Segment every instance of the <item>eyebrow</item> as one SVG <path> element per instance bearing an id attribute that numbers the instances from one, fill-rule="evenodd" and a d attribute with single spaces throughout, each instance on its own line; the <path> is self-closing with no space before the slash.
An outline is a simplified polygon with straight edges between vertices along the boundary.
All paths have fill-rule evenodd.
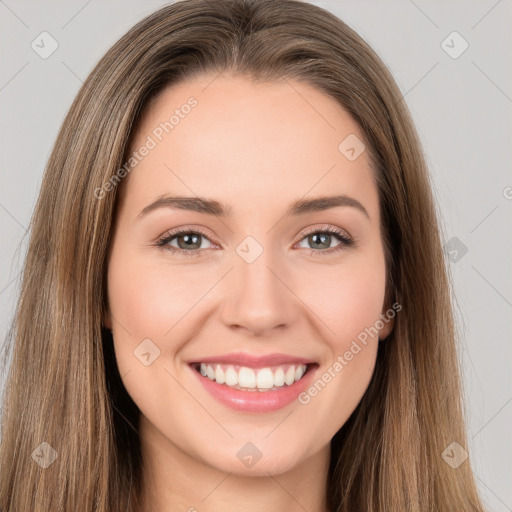
<path id="1" fill-rule="evenodd" d="M 147 206 L 138 214 L 137 219 L 140 219 L 151 212 L 161 208 L 172 208 L 179 209 L 217 216 L 225 218 L 231 216 L 231 207 L 214 200 L 201 197 L 194 197 L 172 196 L 165 195 L 159 197 L 153 202 Z M 356 199 L 346 195 L 337 195 L 333 196 L 323 196 L 305 200 L 298 200 L 292 203 L 288 208 L 286 214 L 297 216 L 309 213 L 321 211 L 336 207 L 352 207 L 357 209 L 369 218 L 369 214 L 362 204 Z"/>

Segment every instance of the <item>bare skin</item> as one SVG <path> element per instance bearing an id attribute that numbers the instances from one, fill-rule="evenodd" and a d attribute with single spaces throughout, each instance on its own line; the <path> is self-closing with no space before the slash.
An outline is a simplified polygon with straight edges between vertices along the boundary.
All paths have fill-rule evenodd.
<path id="1" fill-rule="evenodd" d="M 368 343 L 336 372 L 331 368 L 364 329 L 374 325 L 390 306 L 384 303 L 385 263 L 380 227 L 377 189 L 366 150 L 352 162 L 337 147 L 350 133 L 364 139 L 356 122 L 331 98 L 307 84 L 291 80 L 256 85 L 248 79 L 224 74 L 194 79 L 166 89 L 147 109 L 132 146 L 139 149 L 161 123 L 193 95 L 198 104 L 143 158 L 123 184 L 108 270 L 109 310 L 103 322 L 113 331 L 117 363 L 126 389 L 141 411 L 140 427 L 146 484 L 142 495 L 144 512 L 196 511 L 327 511 L 326 486 L 331 440 L 356 407 L 367 388 L 374 368 L 378 344 L 377 335 L 368 337 Z M 239 412 L 219 402 L 206 391 L 188 361 L 234 352 L 258 355 L 274 353 L 287 354 L 316 361 L 316 378 L 330 372 L 331 381 L 305 404 L 296 400 L 275 412 Z M 157 208 L 138 219 L 139 212 L 164 194 L 214 199 L 232 209 L 227 217 L 168 207 Z M 296 215 L 284 215 L 293 201 L 343 194 L 359 202 L 366 211 L 347 205 Z M 180 253 L 156 245 L 158 239 L 178 227 L 201 232 L 189 250 L 183 232 L 166 243 Z M 134 350 L 147 338 L 161 351 L 148 367 L 134 356 Z M 251 468 L 242 463 L 236 453 L 250 441 L 262 455 Z M 349 246 L 334 234 L 307 236 L 331 227 L 354 240 Z M 236 249 L 241 245 L 250 253 L 262 248 L 261 254 L 250 264 Z M 388 335 L 394 322 L 388 321 L 380 330 L 380 339 Z M 197 255 L 186 257 L 192 248 Z"/>

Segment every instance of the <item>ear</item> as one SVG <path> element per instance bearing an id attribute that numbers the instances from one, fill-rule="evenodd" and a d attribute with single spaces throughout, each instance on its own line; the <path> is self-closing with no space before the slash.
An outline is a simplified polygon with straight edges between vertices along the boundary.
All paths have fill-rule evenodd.
<path id="1" fill-rule="evenodd" d="M 386 339 L 391 333 L 393 331 L 395 324 L 395 318 L 398 313 L 403 307 L 396 301 L 392 306 L 386 307 L 383 310 L 380 316 L 381 323 L 383 324 L 382 329 L 379 330 L 379 339 L 382 340 Z"/>
<path id="2" fill-rule="evenodd" d="M 383 318 L 384 327 L 383 328 L 379 330 L 379 339 L 382 340 L 386 339 L 392 331 L 394 327 L 394 318 L 395 317 L 391 318 L 387 315 L 385 311 L 383 311 L 381 318 Z"/>

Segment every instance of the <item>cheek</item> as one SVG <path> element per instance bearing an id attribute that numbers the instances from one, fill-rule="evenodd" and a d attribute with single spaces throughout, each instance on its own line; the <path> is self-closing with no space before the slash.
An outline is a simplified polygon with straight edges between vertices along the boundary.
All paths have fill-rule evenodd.
<path id="1" fill-rule="evenodd" d="M 165 389 L 177 397 L 181 390 L 165 370 L 169 369 L 174 375 L 174 369 L 171 361 L 181 345 L 185 343 L 190 335 L 190 318 L 193 318 L 193 307 L 201 298 L 211 285 L 206 274 L 199 272 L 181 272 L 175 264 L 171 269 L 143 254 L 130 254 L 119 247 L 117 254 L 113 253 L 108 275 L 109 304 L 113 319 L 114 346 L 118 368 L 124 384 L 132 399 L 146 416 L 151 417 L 158 410 L 162 421 L 171 423 L 170 413 L 162 413 L 161 396 L 155 391 Z M 137 356 L 148 352 L 152 362 L 147 366 Z M 186 396 L 182 407 L 186 407 Z"/>
<path id="2" fill-rule="evenodd" d="M 180 271 L 179 267 L 175 266 L 167 268 L 164 264 L 157 263 L 152 259 L 141 255 L 117 259 L 119 263 L 110 267 L 109 274 L 109 304 L 116 321 L 124 326 L 134 339 L 138 339 L 142 336 L 161 340 L 201 297 L 208 288 L 209 281 L 203 272 Z"/>
<path id="3" fill-rule="evenodd" d="M 302 290 L 304 301 L 318 317 L 317 325 L 319 331 L 323 333 L 322 340 L 328 348 L 320 376 L 326 372 L 325 381 L 334 382 L 329 386 L 331 397 L 325 404 L 336 400 L 336 396 L 344 396 L 343 414 L 354 408 L 366 389 L 373 372 L 378 346 L 378 327 L 383 327 L 379 321 L 382 310 L 385 292 L 385 263 L 383 253 L 376 247 L 364 254 L 356 252 L 338 265 L 327 267 L 318 266 L 315 272 L 304 274 Z"/>
<path id="4" fill-rule="evenodd" d="M 345 346 L 366 329 L 374 326 L 382 311 L 385 289 L 385 268 L 384 257 L 378 250 L 371 255 L 365 257 L 355 253 L 338 265 L 328 266 L 318 265 L 314 272 L 303 272 L 301 288 L 305 303 L 309 305 L 324 326 L 323 332 L 330 341 L 331 349 L 337 353 L 346 350 Z"/>

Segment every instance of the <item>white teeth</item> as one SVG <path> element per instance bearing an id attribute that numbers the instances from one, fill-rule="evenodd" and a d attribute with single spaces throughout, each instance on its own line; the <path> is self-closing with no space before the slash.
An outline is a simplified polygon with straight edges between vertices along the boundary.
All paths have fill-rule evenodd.
<path id="1" fill-rule="evenodd" d="M 255 375 L 254 370 L 246 367 L 242 367 L 239 371 L 238 376 L 238 383 L 240 387 L 251 388 L 256 388 L 256 379 Z"/>
<path id="2" fill-rule="evenodd" d="M 274 385 L 278 387 L 282 387 L 284 385 L 285 381 L 285 374 L 282 368 L 278 368 L 274 374 Z"/>
<path id="3" fill-rule="evenodd" d="M 285 375 L 285 382 L 287 385 L 291 385 L 294 382 L 295 378 L 295 368 L 294 366 L 290 366 L 287 371 Z"/>
<path id="4" fill-rule="evenodd" d="M 206 370 L 206 375 L 209 379 L 214 380 L 215 378 L 215 370 L 211 367 L 213 366 L 207 365 Z"/>
<path id="5" fill-rule="evenodd" d="M 200 363 L 199 370 L 202 375 L 220 384 L 224 384 L 230 387 L 235 387 L 249 391 L 266 391 L 284 386 L 285 384 L 289 386 L 302 378 L 307 369 L 307 365 L 285 365 L 271 368 L 267 367 L 258 369 L 254 369 L 246 367 L 238 367 L 238 372 L 233 365 L 210 364 Z"/>
<path id="6" fill-rule="evenodd" d="M 229 367 L 226 371 L 225 382 L 226 385 L 231 386 L 236 386 L 238 383 L 238 374 L 234 369 L 233 367 Z"/>
<path id="7" fill-rule="evenodd" d="M 274 377 L 271 370 L 268 368 L 263 368 L 258 371 L 256 380 L 256 384 L 258 388 L 263 389 L 271 389 L 274 385 Z"/>
<path id="8" fill-rule="evenodd" d="M 215 378 L 216 382 L 220 384 L 224 384 L 225 382 L 225 373 L 221 366 L 219 365 L 218 364 L 215 373 Z"/>

